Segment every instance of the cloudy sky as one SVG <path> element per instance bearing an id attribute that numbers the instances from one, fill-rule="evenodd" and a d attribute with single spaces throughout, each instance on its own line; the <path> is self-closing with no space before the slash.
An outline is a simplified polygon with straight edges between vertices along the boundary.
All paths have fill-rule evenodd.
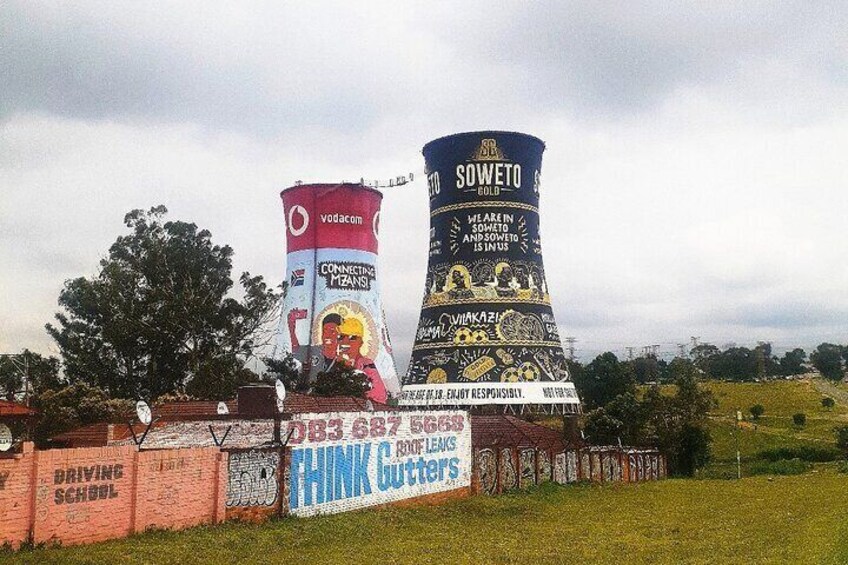
<path id="1" fill-rule="evenodd" d="M 171 217 L 195 222 L 235 249 L 235 266 L 278 283 L 284 273 L 285 241 L 279 190 L 296 182 L 391 177 L 424 169 L 420 148 L 435 137 L 466 130 L 509 129 L 533 134 L 546 141 L 542 185 L 542 232 L 546 267 L 561 335 L 577 337 L 577 353 L 584 361 L 601 350 L 658 344 L 669 354 L 693 335 L 718 345 L 769 340 L 779 347 L 848 341 L 848 16 L 845 2 L 442 2 L 82 2 L 68 3 L 4 0 L 0 5 L 0 353 L 29 348 L 46 353 L 57 351 L 42 327 L 51 320 L 65 279 L 93 275 L 130 209 L 166 204 Z M 427 188 L 420 182 L 386 191 L 382 216 L 381 281 L 399 369 L 405 370 L 423 291 L 428 235 Z"/>

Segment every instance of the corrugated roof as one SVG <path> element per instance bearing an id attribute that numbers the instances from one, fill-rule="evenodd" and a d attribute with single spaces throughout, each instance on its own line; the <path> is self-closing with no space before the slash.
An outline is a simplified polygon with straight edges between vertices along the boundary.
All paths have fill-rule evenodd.
<path id="1" fill-rule="evenodd" d="M 34 416 L 37 412 L 29 408 L 22 404 L 5 400 L 0 400 L 0 417 L 27 417 Z"/>
<path id="2" fill-rule="evenodd" d="M 545 449 L 565 449 L 565 443 L 561 432 L 548 427 L 525 421 L 513 416 L 505 415 L 481 416 L 471 415 L 472 443 L 477 447 L 495 447 L 499 446 L 518 447 L 531 447 Z"/>

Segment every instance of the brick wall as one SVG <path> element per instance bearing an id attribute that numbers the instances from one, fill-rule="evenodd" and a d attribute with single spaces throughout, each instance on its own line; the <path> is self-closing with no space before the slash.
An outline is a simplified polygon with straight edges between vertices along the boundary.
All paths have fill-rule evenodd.
<path id="1" fill-rule="evenodd" d="M 32 512 L 31 505 L 33 501 L 31 485 L 33 481 L 32 473 L 35 454 L 31 443 L 26 443 L 24 447 L 23 453 L 6 456 L 0 460 L 0 544 L 8 542 L 16 546 L 29 537 L 30 519 Z"/>
<path id="2" fill-rule="evenodd" d="M 0 543 L 9 543 L 16 547 L 28 539 L 38 543 L 59 542 L 64 545 L 88 543 L 121 537 L 150 528 L 182 528 L 203 523 L 212 523 L 224 520 L 227 482 L 227 455 L 216 448 L 202 448 L 139 452 L 133 447 L 104 447 L 34 451 L 28 443 L 21 454 L 0 459 Z"/>
<path id="3" fill-rule="evenodd" d="M 225 505 L 227 519 L 255 522 L 263 521 L 286 510 L 282 475 L 284 455 L 281 449 L 234 449 L 229 451 Z"/>
<path id="4" fill-rule="evenodd" d="M 40 451 L 36 453 L 35 486 L 35 505 L 33 538 L 36 543 L 58 541 L 66 545 L 99 541 L 127 535 L 132 532 L 132 519 L 136 451 L 131 448 L 104 447 Z"/>
<path id="5" fill-rule="evenodd" d="M 642 450 L 613 447 L 558 450 L 516 446 L 474 447 L 474 470 L 472 480 L 472 491 L 476 494 L 496 494 L 516 488 L 522 488 L 548 481 L 564 484 L 587 480 L 598 482 L 633 482 L 664 479 L 666 475 L 665 456 L 654 450 Z"/>
<path id="6" fill-rule="evenodd" d="M 143 531 L 150 528 L 168 528 L 181 529 L 205 523 L 216 523 L 224 520 L 225 510 L 222 493 L 226 493 L 227 463 L 227 454 L 208 447 L 144 452 L 139 452 L 136 480 L 136 504 L 134 531 Z"/>

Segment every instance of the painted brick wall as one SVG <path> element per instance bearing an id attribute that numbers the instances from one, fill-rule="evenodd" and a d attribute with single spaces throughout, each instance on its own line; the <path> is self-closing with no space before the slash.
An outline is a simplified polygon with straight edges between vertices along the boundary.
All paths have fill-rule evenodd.
<path id="1" fill-rule="evenodd" d="M 218 502 L 227 485 L 219 478 L 226 475 L 227 454 L 207 448 L 139 452 L 136 482 L 136 503 L 134 532 L 152 528 L 168 528 L 181 529 L 205 523 L 216 523 L 224 520 L 225 510 Z"/>
<path id="2" fill-rule="evenodd" d="M 8 542 L 16 547 L 30 538 L 36 543 L 59 542 L 66 546 L 123 537 L 150 527 L 179 529 L 199 524 L 221 522 L 226 515 L 227 455 L 216 448 L 203 448 L 138 452 L 130 446 L 50 450 L 34 452 L 28 443 L 22 454 L 0 459 L 0 543 Z"/>
<path id="3" fill-rule="evenodd" d="M 563 451 L 512 446 L 488 447 L 474 446 L 474 469 L 472 481 L 472 491 L 476 494 L 496 494 L 519 487 L 523 488 L 548 481 L 564 484 L 585 480 L 600 482 L 633 482 L 664 479 L 666 475 L 665 457 L 656 451 L 621 448 L 591 448 Z"/>
<path id="4" fill-rule="evenodd" d="M 252 449 L 248 450 L 229 450 L 226 495 L 226 518 L 252 522 L 260 522 L 280 513 L 282 504 L 284 500 L 281 473 L 283 466 L 283 451 L 278 449 Z"/>
<path id="5" fill-rule="evenodd" d="M 58 540 L 65 545 L 94 542 L 128 535 L 132 528 L 133 490 L 135 474 L 135 449 L 126 447 L 105 447 L 99 448 L 64 449 L 37 452 L 35 491 L 35 511 L 33 536 L 36 543 Z"/>
<path id="6" fill-rule="evenodd" d="M 24 445 L 24 452 L 0 459 L 0 544 L 9 543 L 16 547 L 28 538 L 29 534 L 32 498 L 31 491 L 33 463 L 35 455 L 31 442 Z"/>
<path id="7" fill-rule="evenodd" d="M 227 420 L 175 421 L 159 423 L 151 429 L 144 441 L 144 449 L 168 449 L 194 447 L 214 447 L 215 443 L 209 429 L 210 424 L 220 442 L 229 427 L 224 448 L 250 448 L 273 440 L 274 420 L 242 420 Z M 112 443 L 116 445 L 134 445 L 131 438 Z"/>

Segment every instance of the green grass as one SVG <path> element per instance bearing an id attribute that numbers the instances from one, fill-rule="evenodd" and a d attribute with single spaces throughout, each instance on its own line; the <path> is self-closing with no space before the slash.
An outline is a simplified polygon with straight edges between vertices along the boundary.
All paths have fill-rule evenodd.
<path id="1" fill-rule="evenodd" d="M 835 445 L 833 427 L 848 423 L 848 406 L 837 398 L 835 407 L 826 410 L 821 404 L 822 395 L 811 380 L 793 381 L 771 381 L 759 383 L 736 383 L 708 382 L 703 386 L 712 391 L 719 403 L 718 407 L 711 411 L 710 430 L 713 440 L 711 447 L 714 460 L 697 475 L 701 477 L 714 478 L 736 477 L 735 465 L 737 442 L 743 464 L 742 475 L 759 472 L 768 467 L 758 462 L 760 452 L 783 447 L 794 448 L 810 447 L 827 448 Z M 753 404 L 762 404 L 765 408 L 764 416 L 755 421 L 751 419 L 748 410 Z M 798 427 L 793 424 L 792 417 L 796 412 L 804 412 L 807 418 L 806 426 Z M 740 427 L 735 426 L 735 413 L 738 408 L 748 420 Z"/>
<path id="2" fill-rule="evenodd" d="M 833 465 L 824 465 L 805 475 L 747 478 L 740 481 L 676 480 L 630 485 L 560 487 L 553 485 L 499 497 L 480 496 L 435 507 L 368 511 L 308 519 L 286 519 L 258 526 L 235 524 L 197 528 L 183 532 L 156 532 L 90 546 L 40 550 L 5 557 L 11 564 L 152 563 L 519 563 L 845 563 L 848 555 L 848 476 L 836 472 Z"/>
<path id="3" fill-rule="evenodd" d="M 786 417 L 791 421 L 791 416 L 797 412 L 804 412 L 808 418 L 819 417 L 831 419 L 848 415 L 848 407 L 837 402 L 837 406 L 830 410 L 823 408 L 820 402 L 824 395 L 817 390 L 810 380 L 793 381 L 777 380 L 758 383 L 732 383 L 709 381 L 704 383 L 705 388 L 712 391 L 720 405 L 712 413 L 729 416 L 734 414 L 737 409 L 742 411 L 746 417 L 750 417 L 749 408 L 755 404 L 762 404 L 765 409 L 764 418 L 773 417 Z"/>

